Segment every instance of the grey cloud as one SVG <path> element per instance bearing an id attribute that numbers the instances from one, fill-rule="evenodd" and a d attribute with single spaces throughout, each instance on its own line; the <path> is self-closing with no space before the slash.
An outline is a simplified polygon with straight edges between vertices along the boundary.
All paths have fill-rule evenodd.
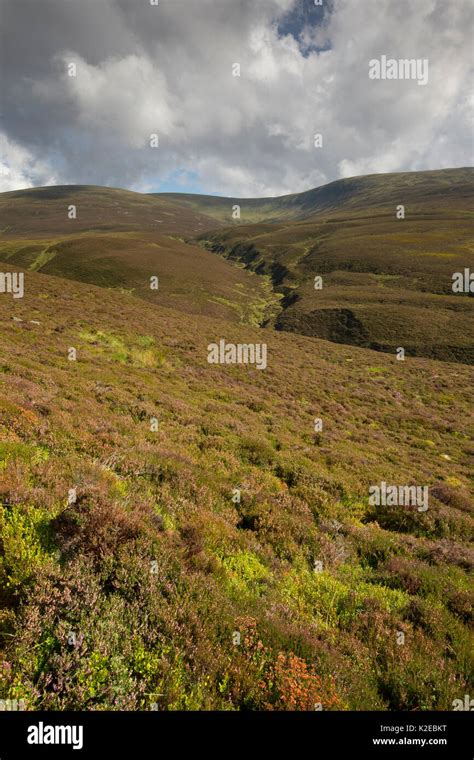
<path id="1" fill-rule="evenodd" d="M 331 48 L 321 53 L 304 51 L 292 35 L 278 35 L 278 23 L 300 8 L 300 0 L 161 0 L 157 8 L 142 0 L 0 0 L 2 31 L 0 61 L 3 96 L 0 153 L 0 185 L 3 189 L 47 182 L 104 184 L 152 190 L 178 169 L 197 174 L 204 191 L 242 195 L 291 193 L 351 174 L 471 164 L 468 92 L 472 14 L 469 0 L 418 0 L 416 4 L 397 0 L 336 0 L 322 28 L 305 28 L 305 40 L 330 41 Z M 369 59 L 384 54 L 398 58 L 419 57 L 430 60 L 429 86 L 419 88 L 415 82 L 369 81 L 367 73 Z M 154 150 L 147 146 L 151 131 L 160 133 L 160 149 Z M 77 62 L 78 77 L 66 77 L 67 62 Z M 323 133 L 323 150 L 313 147 L 314 132 Z M 241 63 L 241 77 L 232 78 L 232 63 Z"/>

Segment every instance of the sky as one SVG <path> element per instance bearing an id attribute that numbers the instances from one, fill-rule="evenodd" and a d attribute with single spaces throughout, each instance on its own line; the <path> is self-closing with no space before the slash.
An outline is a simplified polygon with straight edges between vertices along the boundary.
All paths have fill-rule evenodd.
<path id="1" fill-rule="evenodd" d="M 474 4 L 469 0 L 321 0 L 322 6 L 311 0 L 157 0 L 74 0 L 0 0 L 0 191 L 54 184 L 97 184 L 148 192 L 198 192 L 242 197 L 271 196 L 303 191 L 344 177 L 375 173 L 472 166 L 473 64 L 472 41 Z M 396 59 L 427 59 L 430 79 L 423 87 L 413 79 L 369 79 L 369 61 L 384 56 Z M 314 135 L 320 133 L 322 145 L 316 145 Z"/>

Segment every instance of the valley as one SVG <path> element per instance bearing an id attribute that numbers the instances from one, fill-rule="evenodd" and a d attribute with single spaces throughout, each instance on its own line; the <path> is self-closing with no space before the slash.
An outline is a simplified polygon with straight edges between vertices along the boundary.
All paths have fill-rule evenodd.
<path id="1" fill-rule="evenodd" d="M 241 201 L 241 222 L 228 223 L 229 199 L 159 197 L 90 186 L 33 189 L 0 194 L 0 267 L 5 285 L 22 275 L 22 297 L 0 292 L 0 621 L 0 694 L 33 710 L 315 710 L 451 710 L 468 693 L 472 683 L 473 459 L 473 301 L 468 292 L 454 292 L 452 274 L 473 268 L 470 169 L 351 179 L 287 198 Z M 405 220 L 396 219 L 396 206 L 404 202 Z M 77 206 L 76 220 L 66 217 L 69 204 Z"/>

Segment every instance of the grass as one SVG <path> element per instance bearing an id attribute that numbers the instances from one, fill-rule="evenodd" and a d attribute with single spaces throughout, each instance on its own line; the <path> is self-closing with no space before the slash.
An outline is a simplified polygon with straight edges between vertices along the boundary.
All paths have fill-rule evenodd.
<path id="1" fill-rule="evenodd" d="M 242 222 L 228 225 L 229 199 L 177 195 L 156 197 L 91 186 L 44 188 L 2 194 L 1 269 L 25 272 L 25 298 L 0 297 L 0 697 L 25 700 L 29 710 L 313 710 L 316 702 L 326 710 L 451 710 L 454 700 L 472 692 L 472 542 L 474 535 L 472 488 L 472 299 L 451 293 L 451 273 L 473 261 L 469 234 L 472 170 L 462 169 L 344 180 L 297 196 L 242 201 Z M 206 346 L 223 338 L 229 343 L 266 343 L 268 366 L 264 372 L 247 365 L 210 365 Z M 428 487 L 429 510 L 371 504 L 369 487 L 382 483 Z M 404 222 L 394 220 L 394 206 L 403 201 L 408 211 Z M 63 212 L 73 202 L 79 213 L 73 225 Z M 323 275 L 323 290 L 313 290 L 316 274 Z M 149 289 L 150 276 L 159 276 L 159 290 Z M 404 362 L 394 355 L 400 345 L 407 349 Z"/>
<path id="2" fill-rule="evenodd" d="M 474 268 L 474 255 L 471 244 L 472 212 L 472 169 L 435 172 L 376 176 L 340 181 L 308 193 L 274 200 L 274 214 L 282 207 L 292 210 L 289 218 L 284 214 L 255 221 L 242 217 L 242 223 L 202 233 L 198 241 L 210 250 L 270 278 L 275 292 L 283 295 L 267 323 L 279 329 L 393 353 L 402 345 L 410 356 L 421 356 L 473 364 L 474 302 L 466 295 L 452 292 L 452 273 Z M 406 218 L 396 219 L 395 208 L 402 200 L 406 206 Z M 314 290 L 315 276 L 323 277 L 323 289 Z"/>
<path id="3" fill-rule="evenodd" d="M 371 175 L 338 180 L 323 186 L 305 192 L 278 197 L 258 198 L 237 198 L 187 194 L 183 193 L 165 193 L 151 194 L 152 198 L 171 202 L 205 215 L 226 226 L 238 228 L 240 223 L 245 224 L 264 222 L 290 222 L 330 213 L 366 213 L 367 209 L 395 209 L 401 202 L 411 209 L 417 210 L 420 203 L 429 201 L 429 213 L 443 213 L 444 209 L 465 210 L 469 216 L 469 207 L 464 204 L 472 195 L 472 168 L 461 168 L 430 171 Z M 237 203 L 241 210 L 241 220 L 232 222 L 232 209 Z"/>
<path id="4" fill-rule="evenodd" d="M 265 199 L 238 199 L 180 194 L 145 195 L 116 189 L 82 186 L 37 189 L 1 194 L 0 211 L 6 222 L 0 243 L 0 258 L 18 267 L 128 292 L 162 306 L 250 325 L 270 325 L 277 329 L 392 353 L 401 345 L 409 355 L 473 364 L 474 305 L 468 295 L 452 293 L 452 273 L 474 267 L 471 239 L 472 217 L 472 169 L 462 169 L 380 175 L 341 180 L 301 194 Z M 241 205 L 242 217 L 238 223 L 227 217 L 236 201 Z M 71 202 L 78 208 L 77 219 L 70 221 L 64 211 Z M 395 210 L 402 201 L 406 208 L 405 220 L 396 219 Z M 314 290 L 314 276 L 323 277 L 323 290 Z M 150 290 L 151 276 L 159 276 L 159 290 Z"/>
<path id="5" fill-rule="evenodd" d="M 278 709 L 310 709 L 318 701 L 327 709 L 447 709 L 471 688 L 472 646 L 471 540 L 474 532 L 468 408 L 472 401 L 472 371 L 467 365 L 412 357 L 401 363 L 389 354 L 203 316 L 199 318 L 112 290 L 29 271 L 24 300 L 0 300 L 1 389 L 0 628 L 1 689 L 6 698 L 24 698 L 29 709 Z M 268 342 L 268 370 L 207 364 L 207 343 L 223 335 L 232 342 Z M 427 484 L 431 492 L 429 511 L 370 507 L 367 488 L 378 482 Z M 67 361 L 68 347 L 77 347 L 77 361 Z M 324 419 L 323 431 L 314 433 L 314 417 Z M 76 501 L 69 502 L 70 488 L 76 489 Z"/>

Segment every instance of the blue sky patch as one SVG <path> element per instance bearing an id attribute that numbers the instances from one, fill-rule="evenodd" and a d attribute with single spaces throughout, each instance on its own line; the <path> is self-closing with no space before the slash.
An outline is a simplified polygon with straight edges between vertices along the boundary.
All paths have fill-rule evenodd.
<path id="1" fill-rule="evenodd" d="M 313 53 L 319 53 L 331 49 L 330 41 L 321 36 L 321 40 L 315 41 L 311 40 L 312 35 L 317 27 L 322 27 L 325 20 L 332 11 L 333 7 L 333 0 L 323 0 L 323 5 L 315 5 L 315 0 L 296 0 L 293 8 L 278 22 L 278 33 L 280 37 L 289 35 L 293 36 L 299 45 L 302 55 L 306 57 Z"/>

